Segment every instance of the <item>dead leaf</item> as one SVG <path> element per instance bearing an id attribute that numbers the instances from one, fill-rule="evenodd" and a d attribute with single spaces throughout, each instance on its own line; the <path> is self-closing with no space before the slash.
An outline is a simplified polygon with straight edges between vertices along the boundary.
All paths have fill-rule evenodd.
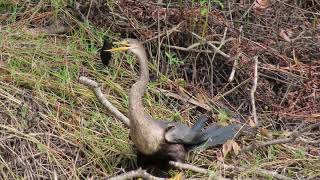
<path id="1" fill-rule="evenodd" d="M 255 126 L 256 128 L 256 125 L 250 117 L 249 120 L 249 126 L 254 128 Z"/>
<path id="2" fill-rule="evenodd" d="M 231 150 L 232 148 L 232 145 L 231 145 L 229 140 L 224 144 L 223 145 L 222 149 L 223 155 L 224 159 Z"/>
<path id="3" fill-rule="evenodd" d="M 224 160 L 221 154 L 219 153 L 217 156 L 217 160 L 220 162 L 224 162 Z"/>
<path id="4" fill-rule="evenodd" d="M 223 148 L 222 150 L 224 158 L 228 155 L 227 154 L 233 150 L 233 151 L 237 156 L 239 153 L 241 148 L 240 147 L 234 140 L 228 140 L 224 145 L 223 143 Z"/>
<path id="5" fill-rule="evenodd" d="M 259 10 L 264 9 L 265 9 L 269 7 L 270 3 L 270 0 L 255 0 L 253 5 L 253 9 L 256 10 L 261 9 Z"/>
<path id="6" fill-rule="evenodd" d="M 204 104 L 206 104 L 206 102 L 204 98 L 204 95 L 202 93 L 198 93 L 197 92 L 196 97 L 199 103 Z"/>
<path id="7" fill-rule="evenodd" d="M 268 130 L 264 128 L 259 128 L 259 131 L 261 135 L 267 137 L 271 139 L 272 137 L 273 139 L 273 137 L 272 133 Z"/>
<path id="8" fill-rule="evenodd" d="M 186 99 L 190 98 L 190 95 L 188 94 L 187 93 L 183 88 L 184 87 L 179 86 L 178 89 L 178 94 L 184 98 L 188 98 Z"/>
<path id="9" fill-rule="evenodd" d="M 205 95 L 205 94 L 199 92 L 198 94 L 197 92 L 196 99 L 198 100 L 199 104 L 200 104 L 204 107 L 209 107 L 210 109 L 210 107 L 207 102 L 208 102 L 206 98 L 207 98 Z"/>
<path id="10" fill-rule="evenodd" d="M 235 154 L 236 155 L 238 155 L 241 149 L 239 145 L 234 141 L 233 140 L 232 147 Z"/>

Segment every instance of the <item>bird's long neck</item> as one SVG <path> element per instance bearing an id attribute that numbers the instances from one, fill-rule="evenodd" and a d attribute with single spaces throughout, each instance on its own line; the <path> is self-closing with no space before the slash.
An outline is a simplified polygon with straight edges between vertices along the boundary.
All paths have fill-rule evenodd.
<path id="1" fill-rule="evenodd" d="M 131 119 L 132 125 L 138 127 L 144 128 L 144 127 L 149 125 L 151 122 L 146 118 L 147 116 L 144 111 L 143 103 L 142 102 L 142 98 L 147 87 L 147 86 L 149 79 L 149 74 L 147 58 L 145 50 L 144 50 L 139 53 L 136 54 L 139 62 L 140 70 L 139 78 L 136 83 L 134 83 L 130 91 L 129 100 L 129 107 L 130 111 L 129 111 Z"/>

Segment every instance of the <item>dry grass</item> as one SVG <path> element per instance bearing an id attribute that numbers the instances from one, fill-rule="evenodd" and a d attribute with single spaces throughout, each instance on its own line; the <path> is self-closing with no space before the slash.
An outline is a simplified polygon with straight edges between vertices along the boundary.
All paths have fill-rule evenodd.
<path id="1" fill-rule="evenodd" d="M 52 0 L 38 2 L 33 4 L 14 1 L 0 4 L 1 29 L 0 34 L 0 174 L 2 179 L 67 179 L 104 178 L 127 169 L 136 168 L 135 154 L 128 136 L 128 130 L 124 126 L 105 111 L 89 89 L 78 83 L 77 79 L 81 74 L 90 77 L 100 82 L 108 99 L 122 112 L 126 112 L 128 105 L 127 91 L 137 76 L 137 69 L 131 56 L 124 54 L 115 54 L 111 67 L 106 68 L 100 63 L 98 50 L 104 35 L 117 37 L 110 31 L 105 31 L 90 24 L 80 22 L 67 9 L 65 1 Z M 153 77 L 145 97 L 146 110 L 155 118 L 179 120 L 191 124 L 199 109 L 187 103 L 177 101 L 158 93 L 158 89 L 164 89 L 182 95 L 181 88 L 185 89 L 210 106 L 220 122 L 232 122 L 232 117 L 240 121 L 247 118 L 250 114 L 249 84 L 237 87 L 243 81 L 252 76 L 250 58 L 255 52 L 259 52 L 262 60 L 259 68 L 260 76 L 257 93 L 258 115 L 263 124 L 277 137 L 285 136 L 286 132 L 296 127 L 302 122 L 319 121 L 320 58 L 313 50 L 319 48 L 319 39 L 308 39 L 315 30 L 307 25 L 305 38 L 292 45 L 277 38 L 266 42 L 272 30 L 258 23 L 270 21 L 268 14 L 263 16 L 251 17 L 247 21 L 241 44 L 236 40 L 226 44 L 222 49 L 233 55 L 240 51 L 242 55 L 234 83 L 227 82 L 233 63 L 218 55 L 214 62 L 211 55 L 179 51 L 163 48 L 167 53 L 159 57 L 154 50 L 150 50 L 150 66 Z M 306 144 L 299 142 L 282 145 L 275 145 L 243 154 L 239 156 L 222 157 L 221 148 L 190 153 L 188 162 L 201 167 L 216 169 L 226 176 L 242 178 L 262 178 L 251 173 L 257 167 L 274 171 L 293 178 L 320 178 L 319 144 Z M 25 28 L 41 26 L 57 18 L 62 18 L 74 28 L 68 35 L 33 35 L 26 33 Z M 216 161 L 223 161 L 228 164 L 250 167 L 246 172 L 230 172 L 218 168 Z M 188 41 L 181 41 L 182 35 L 173 40 L 169 38 L 164 43 L 181 46 Z M 299 53 L 300 61 L 290 62 L 283 60 L 278 54 L 290 61 L 292 49 Z M 308 139 L 318 139 L 319 132 L 313 131 L 302 137 Z M 226 109 L 216 104 L 215 97 L 219 97 L 230 107 Z M 272 49 L 261 51 L 255 42 Z M 202 175 L 186 172 L 187 177 L 201 177 Z M 221 38 L 224 32 L 217 28 L 214 32 Z M 234 18 L 245 13 L 239 10 L 234 12 Z M 187 59 L 202 58 L 196 66 L 193 61 Z M 196 71 L 190 79 L 189 70 L 195 67 Z M 313 60 L 309 62 L 308 58 L 304 58 L 303 53 L 308 53 Z M 158 43 L 149 43 L 150 47 L 158 49 Z M 233 33 L 228 31 L 227 37 L 237 38 Z M 256 141 L 267 141 L 265 137 L 259 136 Z M 240 139 L 239 144 L 245 145 L 249 142 Z M 294 8 L 293 14 L 301 13 L 298 8 Z M 314 15 L 315 23 L 319 23 L 319 16 Z M 225 96 L 220 96 L 233 89 L 232 93 Z M 274 13 L 287 6 L 282 5 Z M 319 9 L 311 9 L 311 11 L 319 13 Z M 279 17 L 280 24 L 286 21 Z M 117 12 L 114 4 L 113 14 Z M 293 27 L 298 22 L 291 22 Z M 214 79 L 209 75 L 214 72 Z M 280 44 L 273 43 L 280 40 Z"/>

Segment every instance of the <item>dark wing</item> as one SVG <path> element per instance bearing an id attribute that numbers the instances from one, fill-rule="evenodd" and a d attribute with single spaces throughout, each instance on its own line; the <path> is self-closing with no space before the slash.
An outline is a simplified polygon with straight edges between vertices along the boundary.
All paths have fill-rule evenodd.
<path id="1" fill-rule="evenodd" d="M 208 127 L 203 133 L 200 139 L 200 141 L 206 142 L 198 146 L 202 146 L 204 148 L 208 148 L 223 144 L 227 141 L 227 140 L 232 139 L 238 134 L 241 127 L 240 125 L 230 125 L 223 127 L 219 127 L 215 125 Z M 196 146 L 192 147 L 195 148 L 195 147 Z"/>

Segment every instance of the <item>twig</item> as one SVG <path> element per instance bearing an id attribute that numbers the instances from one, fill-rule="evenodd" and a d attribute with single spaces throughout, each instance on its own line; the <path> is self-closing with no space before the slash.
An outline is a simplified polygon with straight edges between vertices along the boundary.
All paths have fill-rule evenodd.
<path id="1" fill-rule="evenodd" d="M 92 7 L 93 0 L 91 0 L 90 3 L 88 11 L 86 17 L 87 22 L 89 19 L 90 12 Z"/>
<path id="2" fill-rule="evenodd" d="M 210 45 L 214 50 L 215 51 L 219 54 L 226 58 L 230 58 L 230 55 L 227 54 L 222 51 L 217 47 L 214 45 L 209 41 L 207 42 L 209 46 Z"/>
<path id="3" fill-rule="evenodd" d="M 166 90 L 160 89 L 156 89 L 159 91 L 169 97 L 173 97 L 173 98 L 187 102 L 199 107 L 200 107 L 206 110 L 211 111 L 211 110 L 210 106 L 204 103 L 202 103 L 191 97 L 185 98 L 187 97 L 183 97 L 177 94 L 170 92 Z M 158 91 L 153 91 L 156 92 Z"/>
<path id="4" fill-rule="evenodd" d="M 215 98 L 213 99 L 218 100 L 224 97 L 238 89 L 240 87 L 249 82 L 250 79 L 251 81 L 251 78 L 249 78 L 245 80 L 233 88 L 221 95 L 215 97 Z"/>
<path id="5" fill-rule="evenodd" d="M 234 78 L 235 72 L 238 65 L 238 61 L 240 54 L 238 53 L 234 59 L 234 61 L 233 65 L 232 70 L 229 77 L 228 82 L 232 82 Z"/>
<path id="6" fill-rule="evenodd" d="M 279 3 L 281 3 L 292 8 L 295 8 L 301 11 L 312 14 L 318 16 L 320 16 L 320 13 L 315 12 L 306 10 L 293 5 L 287 3 L 279 0 L 275 0 Z"/>
<path id="7" fill-rule="evenodd" d="M 274 54 L 276 56 L 282 59 L 287 62 L 292 62 L 292 59 L 282 55 L 281 54 L 277 52 L 278 51 L 268 46 L 264 46 L 264 45 L 258 42 L 256 42 L 252 40 L 245 37 L 243 37 L 241 38 L 249 42 L 250 44 L 250 42 L 257 46 L 258 46 L 267 51 Z"/>
<path id="8" fill-rule="evenodd" d="M 189 51 L 203 53 L 220 53 L 215 50 L 216 51 L 206 50 L 193 49 L 203 44 L 202 42 L 197 42 L 193 44 L 192 44 L 187 47 L 183 47 L 170 45 L 164 44 L 164 46 L 174 49 L 180 50 L 183 51 Z M 213 43 L 220 43 L 220 46 L 216 48 L 220 49 L 222 46 L 223 45 L 227 42 L 233 39 L 228 39 L 226 40 L 221 41 L 223 42 L 211 41 L 207 41 L 208 45 L 209 43 L 212 44 L 214 47 Z"/>
<path id="9" fill-rule="evenodd" d="M 243 27 L 242 25 L 239 29 L 239 32 L 240 34 L 238 38 L 237 49 L 237 53 L 235 57 L 233 57 L 231 58 L 235 60 L 234 61 L 233 65 L 232 70 L 229 77 L 228 82 L 232 82 L 234 79 L 235 72 L 237 68 L 238 64 L 238 61 L 241 54 L 240 49 L 239 45 L 240 46 L 241 45 L 242 31 Z"/>
<path id="10" fill-rule="evenodd" d="M 82 76 L 79 78 L 79 82 L 91 88 L 94 92 L 97 98 L 109 111 L 110 112 L 118 119 L 122 122 L 128 127 L 130 127 L 130 120 L 122 113 L 115 107 L 106 99 L 101 91 L 100 87 L 97 82 L 96 82 L 92 80 L 87 78 L 87 77 Z"/>
<path id="11" fill-rule="evenodd" d="M 202 168 L 189 164 L 179 162 L 171 161 L 170 160 L 169 164 L 177 168 L 181 169 L 190 170 L 198 173 L 207 174 L 210 176 L 209 179 L 223 180 L 227 180 L 227 178 L 224 178 L 219 174 L 213 171 L 206 169 Z"/>
<path id="12" fill-rule="evenodd" d="M 215 52 L 221 55 L 226 58 L 230 58 L 230 55 L 227 54 L 220 50 L 221 49 L 217 47 L 213 44 L 211 43 L 213 42 L 207 41 L 206 40 L 206 39 L 193 32 L 191 34 L 195 36 L 199 39 L 204 41 L 210 46 L 214 49 Z M 228 40 L 229 39 L 225 40 L 226 41 L 221 43 L 223 44 L 228 41 Z"/>
<path id="13" fill-rule="evenodd" d="M 255 98 L 255 93 L 257 88 L 258 74 L 258 56 L 254 56 L 256 57 L 253 57 L 254 63 L 254 72 L 253 85 L 251 89 L 251 94 L 250 92 L 251 97 L 252 111 L 252 115 L 254 122 L 257 127 L 259 127 L 259 124 L 256 111 Z"/>
<path id="14" fill-rule="evenodd" d="M 161 178 L 153 176 L 140 168 L 139 169 L 127 172 L 120 175 L 109 178 L 106 179 L 111 180 L 125 180 L 135 178 L 142 178 L 150 180 L 165 180 L 165 178 Z"/>
<path id="15" fill-rule="evenodd" d="M 320 144 L 320 139 L 316 140 L 309 140 L 301 137 L 298 139 L 304 143 L 309 144 Z"/>
<path id="16" fill-rule="evenodd" d="M 85 22 L 86 18 L 80 10 L 80 8 L 81 4 L 75 1 L 75 4 L 74 9 L 78 14 L 83 22 L 84 20 Z"/>
<path id="17" fill-rule="evenodd" d="M 272 171 L 271 171 L 259 168 L 254 168 L 252 172 L 252 173 L 266 176 L 270 176 L 281 180 L 289 180 L 292 179 L 288 177 L 277 173 L 278 172 Z M 221 164 L 223 168 L 228 169 L 240 171 L 245 171 L 250 169 L 248 168 L 240 167 L 236 167 L 232 165 L 222 164 Z"/>
<path id="18" fill-rule="evenodd" d="M 170 161 L 169 164 L 175 167 L 182 169 L 189 170 L 199 173 L 206 174 L 210 174 L 210 171 L 207 169 L 201 168 L 190 164 L 182 163 L 174 161 Z"/>
<path id="19" fill-rule="evenodd" d="M 195 46 L 194 45 L 199 43 L 194 43 L 196 44 L 193 44 L 190 46 L 186 48 L 184 47 L 176 46 L 164 44 L 165 47 L 166 45 L 166 47 L 174 49 L 184 51 L 188 51 L 189 53 L 189 51 L 193 52 L 204 53 L 215 53 L 214 51 L 208 50 L 203 50 L 193 49 Z"/>
<path id="20" fill-rule="evenodd" d="M 181 22 L 177 25 L 167 31 L 166 31 L 155 36 L 150 38 L 143 42 L 145 43 L 151 41 L 155 39 L 157 39 L 162 36 L 167 36 L 176 31 L 178 31 L 178 30 L 183 23 L 184 21 Z"/>
<path id="21" fill-rule="evenodd" d="M 292 132 L 290 136 L 286 138 L 282 138 L 265 142 L 263 143 L 251 145 L 244 147 L 241 151 L 241 153 L 248 151 L 249 151 L 260 148 L 272 145 L 281 144 L 290 143 L 288 142 L 293 142 L 303 134 L 303 133 L 308 131 L 316 127 L 320 126 L 320 122 L 313 124 L 302 129 L 301 130 Z"/>
<path id="22" fill-rule="evenodd" d="M 245 13 L 244 12 L 240 18 L 241 21 L 244 17 L 248 16 L 247 15 L 253 7 L 255 3 L 252 3 Z"/>

